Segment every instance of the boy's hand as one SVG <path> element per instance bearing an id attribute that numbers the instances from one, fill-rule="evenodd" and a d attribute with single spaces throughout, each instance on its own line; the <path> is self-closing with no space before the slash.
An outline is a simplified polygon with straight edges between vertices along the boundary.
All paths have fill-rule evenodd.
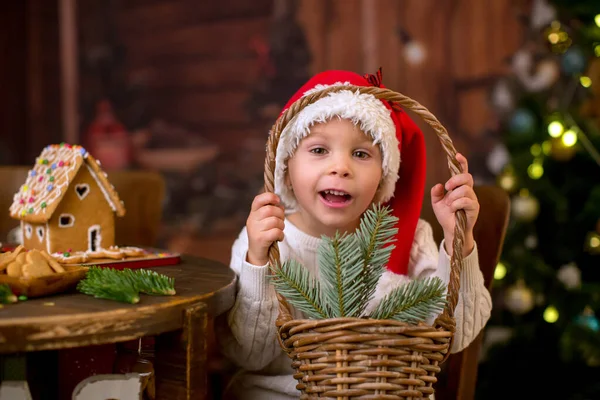
<path id="1" fill-rule="evenodd" d="M 462 167 L 463 173 L 451 177 L 444 185 L 438 184 L 431 189 L 431 198 L 433 210 L 444 232 L 446 252 L 452 256 L 452 245 L 455 223 L 455 212 L 460 209 L 464 210 L 466 214 L 466 228 L 464 242 L 463 255 L 466 256 L 471 252 L 474 246 L 473 229 L 478 217 L 480 206 L 476 195 L 473 189 L 473 177 L 468 171 L 468 163 L 465 157 L 461 154 L 457 153 L 456 158 Z"/>
<path id="2" fill-rule="evenodd" d="M 246 223 L 249 245 L 246 261 L 254 265 L 261 266 L 268 263 L 268 250 L 271 244 L 275 241 L 282 241 L 284 238 L 284 208 L 276 194 L 268 192 L 260 194 L 255 197 L 252 204 L 250 213 L 247 219 Z"/>

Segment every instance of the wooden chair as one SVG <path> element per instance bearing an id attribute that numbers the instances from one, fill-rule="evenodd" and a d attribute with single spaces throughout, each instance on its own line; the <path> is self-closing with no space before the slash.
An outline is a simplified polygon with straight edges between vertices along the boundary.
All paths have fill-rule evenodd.
<path id="1" fill-rule="evenodd" d="M 478 248 L 480 266 L 486 285 L 491 291 L 494 272 L 501 253 L 507 228 L 510 209 L 510 200 L 507 194 L 499 187 L 488 185 L 475 186 L 475 192 L 480 203 L 480 212 L 478 220 L 474 228 L 474 235 Z M 439 380 L 436 385 L 436 400 L 474 400 L 479 358 L 484 332 L 481 332 L 478 336 L 466 349 L 459 353 L 451 355 L 442 367 L 442 371 L 438 376 Z M 432 210 L 430 198 L 427 197 L 424 201 L 421 217 L 431 223 L 436 241 L 439 244 L 443 238 L 443 234 Z"/>
<path id="2" fill-rule="evenodd" d="M 126 213 L 123 218 L 116 218 L 115 229 L 115 240 L 118 245 L 145 246 L 156 246 L 161 221 L 163 202 L 165 195 L 165 183 L 163 177 L 159 173 L 147 171 L 116 171 L 108 173 L 108 178 L 115 188 L 125 205 Z M 0 170 L 0 242 L 5 241 L 8 231 L 15 227 L 19 226 L 19 222 L 11 218 L 8 211 L 14 194 L 24 182 L 30 167 L 26 166 L 2 166 Z"/>

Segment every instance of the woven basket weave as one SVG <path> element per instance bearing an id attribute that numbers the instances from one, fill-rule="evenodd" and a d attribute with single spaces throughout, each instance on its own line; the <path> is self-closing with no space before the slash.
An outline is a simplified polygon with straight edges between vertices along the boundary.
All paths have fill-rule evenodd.
<path id="1" fill-rule="evenodd" d="M 279 312 L 277 323 L 279 344 L 292 360 L 301 399 L 326 398 L 349 399 L 426 399 L 433 393 L 440 365 L 448 356 L 455 328 L 454 310 L 458 301 L 459 279 L 462 266 L 462 251 L 466 218 L 464 211 L 460 210 L 457 214 L 446 307 L 431 327 L 425 324 L 412 325 L 394 320 L 383 320 L 359 318 L 303 319 L 293 319 L 288 302 L 278 292 Z M 299 99 L 279 117 L 270 132 L 265 163 L 265 191 L 274 192 L 275 155 L 281 132 L 289 121 L 306 106 L 335 91 L 348 90 L 366 93 L 413 111 L 431 126 L 436 133 L 447 155 L 449 169 L 452 175 L 460 173 L 460 166 L 456 159 L 456 152 L 446 130 L 426 108 L 410 98 L 394 91 L 377 87 L 362 87 L 350 85 L 330 87 Z M 269 249 L 269 261 L 271 266 L 276 265 L 281 261 L 278 247 L 275 242 Z"/>

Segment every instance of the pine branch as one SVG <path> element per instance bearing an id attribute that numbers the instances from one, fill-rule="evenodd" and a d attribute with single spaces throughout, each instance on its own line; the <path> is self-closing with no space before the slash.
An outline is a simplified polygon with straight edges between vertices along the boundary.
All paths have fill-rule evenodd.
<path id="1" fill-rule="evenodd" d="M 311 318 L 319 319 L 328 317 L 328 313 L 321 304 L 320 295 L 321 291 L 319 282 L 313 278 L 307 270 L 295 260 L 288 260 L 283 265 L 274 268 L 275 275 L 271 276 L 272 283 L 277 291 L 281 294 L 297 309 L 304 312 Z"/>
<path id="2" fill-rule="evenodd" d="M 356 266 L 361 254 L 356 245 L 355 237 L 349 235 L 340 235 L 337 231 L 333 238 L 323 236 L 318 251 L 318 261 L 321 280 L 322 298 L 330 318 L 352 316 L 358 315 L 359 309 L 355 300 L 356 292 L 351 290 L 352 283 L 361 272 L 360 268 L 352 268 L 351 266 Z"/>
<path id="3" fill-rule="evenodd" d="M 442 280 L 438 277 L 429 278 L 414 280 L 404 285 L 397 287 L 383 299 L 371 315 L 371 318 L 380 319 L 393 319 L 413 324 L 423 321 L 435 313 L 441 312 L 446 303 L 445 296 L 445 286 Z"/>
<path id="4" fill-rule="evenodd" d="M 158 273 L 157 272 L 143 269 L 126 269 L 122 271 L 133 283 L 139 292 L 151 295 L 172 295 L 176 294 L 174 286 L 174 279 Z"/>
<path id="5" fill-rule="evenodd" d="M 171 295 L 175 294 L 174 283 L 174 279 L 152 271 L 140 269 L 137 270 L 125 269 L 121 271 L 110 268 L 101 268 L 93 265 L 88 271 L 84 280 L 80 281 L 77 288 L 80 292 L 97 297 L 102 298 L 131 303 L 137 303 L 139 300 L 139 293 L 155 295 Z"/>
<path id="6" fill-rule="evenodd" d="M 122 272 L 109 268 L 101 268 L 93 266 L 88 270 L 85 278 L 78 283 L 77 290 L 82 293 L 96 297 L 134 304 L 139 302 L 139 297 L 138 292 L 130 280 Z"/>
<path id="7" fill-rule="evenodd" d="M 8 304 L 17 302 L 17 298 L 12 291 L 10 287 L 6 284 L 1 284 L 0 287 L 0 304 Z"/>
<path id="8" fill-rule="evenodd" d="M 356 243 L 362 257 L 357 259 L 357 268 L 360 268 L 360 272 L 349 288 L 353 292 L 357 293 L 354 304 L 357 309 L 356 317 L 360 316 L 371 299 L 381 276 L 385 270 L 385 268 L 394 247 L 392 243 L 397 232 L 397 228 L 394 227 L 398 220 L 395 216 L 391 215 L 391 211 L 388 207 L 379 205 L 374 205 L 372 209 L 367 210 L 364 214 L 359 227 L 355 233 Z"/>

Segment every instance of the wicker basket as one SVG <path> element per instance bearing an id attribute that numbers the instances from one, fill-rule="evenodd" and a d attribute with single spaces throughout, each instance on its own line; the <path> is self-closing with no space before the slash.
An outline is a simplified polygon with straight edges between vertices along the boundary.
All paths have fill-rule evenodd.
<path id="1" fill-rule="evenodd" d="M 451 262 L 451 270 L 446 306 L 432 327 L 426 324 L 412 325 L 393 320 L 382 320 L 358 318 L 304 319 L 293 319 L 288 304 L 283 296 L 278 293 L 279 313 L 277 323 L 280 345 L 292 360 L 292 366 L 296 372 L 294 376 L 298 381 L 297 389 L 301 392 L 300 399 L 323 398 L 352 399 L 427 399 L 433 392 L 441 364 L 448 356 L 455 328 L 454 312 L 458 299 L 460 273 L 462 268 L 462 250 L 466 219 L 465 214 L 462 210 L 456 213 L 456 224 Z M 449 169 L 452 175 L 460 173 L 460 166 L 456 159 L 456 152 L 446 130 L 426 108 L 408 97 L 393 91 L 377 87 L 364 87 L 346 85 L 330 87 L 299 99 L 279 117 L 270 132 L 265 163 L 265 191 L 274 192 L 275 155 L 281 132 L 289 121 L 303 108 L 334 91 L 349 90 L 366 93 L 413 111 L 431 126 L 436 133 L 447 155 Z M 280 260 L 278 245 L 274 243 L 269 250 L 270 265 L 276 265 Z"/>

